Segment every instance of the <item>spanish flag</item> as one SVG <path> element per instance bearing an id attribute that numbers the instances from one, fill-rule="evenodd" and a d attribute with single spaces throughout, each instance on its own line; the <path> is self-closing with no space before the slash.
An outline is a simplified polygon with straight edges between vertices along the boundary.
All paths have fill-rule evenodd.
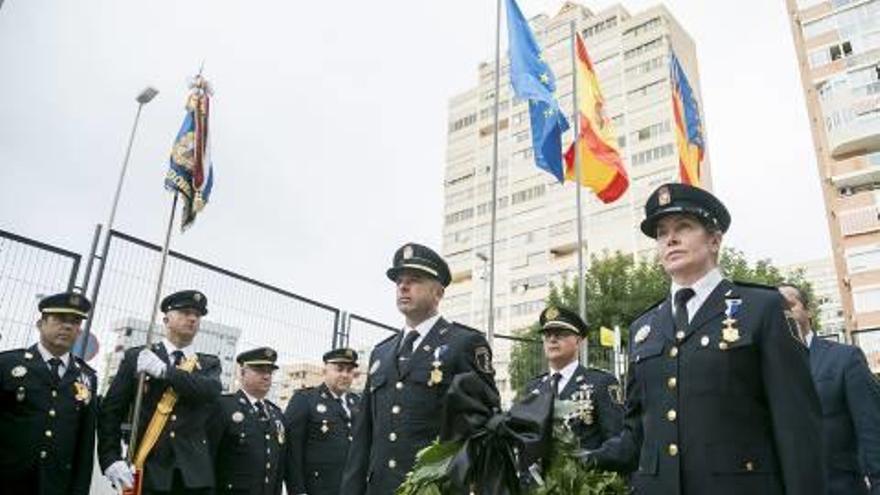
<path id="1" fill-rule="evenodd" d="M 604 99 L 601 93 L 597 77 L 580 34 L 576 33 L 577 102 L 579 125 L 579 135 L 565 153 L 566 180 L 576 180 L 575 145 L 577 145 L 577 157 L 580 162 L 580 184 L 590 188 L 605 204 L 615 201 L 627 190 L 629 183 L 617 145 L 617 138 L 611 122 L 607 117 L 604 110 Z"/>
<path id="2" fill-rule="evenodd" d="M 674 125 L 678 150 L 681 182 L 690 185 L 701 186 L 701 165 L 704 156 L 705 144 L 698 103 L 684 71 L 674 53 L 672 53 L 670 59 L 670 76 L 672 91 L 672 98 L 674 117 Z"/>

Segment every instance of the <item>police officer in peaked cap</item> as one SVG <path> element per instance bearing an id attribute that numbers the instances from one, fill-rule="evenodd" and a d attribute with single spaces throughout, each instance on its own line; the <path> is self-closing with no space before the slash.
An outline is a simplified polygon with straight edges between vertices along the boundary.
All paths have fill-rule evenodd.
<path id="1" fill-rule="evenodd" d="M 370 356 L 366 385 L 340 492 L 349 495 L 392 495 L 413 466 L 416 453 L 434 441 L 440 431 L 442 399 L 455 374 L 474 371 L 495 389 L 491 350 L 482 334 L 463 325 L 445 320 L 438 312 L 439 304 L 452 278 L 446 261 L 429 247 L 408 242 L 394 253 L 392 265 L 385 274 L 395 284 L 397 309 L 403 314 L 405 321 L 403 330 L 376 345 Z"/>
<path id="2" fill-rule="evenodd" d="M 632 470 L 632 486 L 636 494 L 737 495 L 743 494 L 788 495 L 819 495 L 825 493 L 822 462 L 821 411 L 810 373 L 806 348 L 784 319 L 782 298 L 774 288 L 725 279 L 717 266 L 722 240 L 732 220 L 724 204 L 708 191 L 685 184 L 664 184 L 651 194 L 646 203 L 642 232 L 655 240 L 657 255 L 671 282 L 668 296 L 640 316 L 631 326 L 624 429 L 620 435 L 605 442 L 599 449 L 580 453 L 583 461 L 618 470 Z"/>

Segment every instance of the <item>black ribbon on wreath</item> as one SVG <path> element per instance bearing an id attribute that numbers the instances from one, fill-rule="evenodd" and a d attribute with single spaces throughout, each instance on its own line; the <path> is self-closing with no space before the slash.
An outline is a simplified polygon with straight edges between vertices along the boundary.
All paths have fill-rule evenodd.
<path id="1" fill-rule="evenodd" d="M 440 442 L 462 442 L 463 446 L 450 462 L 447 471 L 448 478 L 458 493 L 472 493 L 478 495 L 518 495 L 523 491 L 520 474 L 546 459 L 552 444 L 553 412 L 554 398 L 552 394 L 531 394 L 505 413 L 501 412 L 499 395 L 482 378 L 473 372 L 456 375 L 444 399 L 444 411 Z"/>

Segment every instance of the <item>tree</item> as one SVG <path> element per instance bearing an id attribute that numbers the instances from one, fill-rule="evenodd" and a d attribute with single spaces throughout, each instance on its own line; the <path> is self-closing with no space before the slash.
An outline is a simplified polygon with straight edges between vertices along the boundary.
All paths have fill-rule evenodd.
<path id="1" fill-rule="evenodd" d="M 654 260 L 638 259 L 628 254 L 603 252 L 601 256 L 593 255 L 585 277 L 587 311 L 589 360 L 590 365 L 610 369 L 610 351 L 599 345 L 599 329 L 603 326 L 610 328 L 620 327 L 624 347 L 628 342 L 628 328 L 642 313 L 665 298 L 669 289 L 669 280 L 659 263 Z M 806 292 L 809 300 L 814 301 L 810 284 L 806 281 L 802 270 L 786 276 L 768 259 L 761 259 L 750 265 L 743 252 L 732 248 L 724 248 L 719 259 L 719 264 L 724 276 L 733 280 L 775 286 L 783 282 L 793 283 Z M 538 324 L 536 323 L 515 335 L 519 340 L 512 349 L 510 367 L 511 385 L 514 390 L 520 390 L 528 380 L 547 368 L 541 346 Z M 578 311 L 577 282 L 573 280 L 560 286 L 552 285 L 547 303 Z M 815 314 L 815 306 L 811 310 Z"/>

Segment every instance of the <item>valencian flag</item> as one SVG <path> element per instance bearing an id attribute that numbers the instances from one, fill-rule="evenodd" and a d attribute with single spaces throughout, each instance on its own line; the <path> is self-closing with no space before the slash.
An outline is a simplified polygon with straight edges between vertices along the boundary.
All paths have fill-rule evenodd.
<path id="1" fill-rule="evenodd" d="M 169 167 L 165 180 L 166 189 L 178 192 L 184 200 L 182 222 L 182 229 L 186 229 L 195 219 L 197 214 L 202 210 L 209 200 L 213 185 L 213 170 L 210 156 L 209 125 L 210 98 L 212 94 L 210 84 L 199 74 L 190 85 L 192 89 L 186 104 L 186 116 L 173 145 L 169 162 Z"/>
<path id="2" fill-rule="evenodd" d="M 569 128 L 568 121 L 562 113 L 554 95 L 555 87 L 555 78 L 548 64 L 544 61 L 537 43 L 525 18 L 514 0 L 507 0 L 507 19 L 509 40 L 510 78 L 516 97 L 528 101 L 535 162 L 538 167 L 552 174 L 562 183 L 563 178 L 561 134 Z"/>
<path id="3" fill-rule="evenodd" d="M 701 166 L 705 151 L 705 140 L 702 122 L 700 117 L 699 106 L 687 77 L 676 56 L 672 52 L 670 61 L 672 96 L 674 115 L 674 126 L 678 149 L 681 182 L 699 187 L 701 183 Z"/>
<path id="4" fill-rule="evenodd" d="M 579 124 L 579 137 L 571 145 L 565 154 L 566 169 L 565 176 L 567 180 L 575 180 L 584 186 L 589 187 L 605 204 L 615 201 L 628 189 L 629 181 L 617 145 L 616 133 L 604 110 L 605 102 L 600 89 L 598 79 L 580 33 L 576 33 L 577 104 Z M 580 162 L 580 179 L 576 178 L 575 149 L 577 144 L 577 158 Z"/>

